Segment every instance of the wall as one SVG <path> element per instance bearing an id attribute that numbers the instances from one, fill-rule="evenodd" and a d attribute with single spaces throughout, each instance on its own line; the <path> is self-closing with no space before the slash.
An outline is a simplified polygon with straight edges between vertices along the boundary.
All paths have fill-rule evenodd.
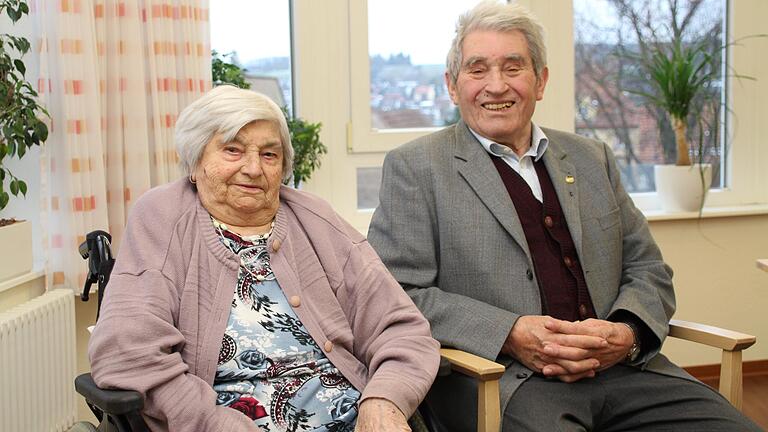
<path id="1" fill-rule="evenodd" d="M 661 249 L 665 259 L 675 272 L 674 279 L 677 296 L 677 311 L 675 318 L 723 327 L 757 336 L 757 343 L 743 354 L 745 360 L 768 359 L 768 274 L 756 268 L 755 259 L 768 257 L 768 215 L 695 220 L 679 220 L 650 222 L 651 230 Z M 720 363 L 720 355 L 718 350 L 669 338 L 663 350 L 673 361 L 684 366 Z"/>

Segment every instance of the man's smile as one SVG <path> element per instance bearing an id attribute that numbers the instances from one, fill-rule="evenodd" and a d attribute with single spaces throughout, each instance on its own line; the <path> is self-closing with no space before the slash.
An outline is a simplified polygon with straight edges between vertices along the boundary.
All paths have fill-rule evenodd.
<path id="1" fill-rule="evenodd" d="M 488 110 L 496 111 L 500 111 L 508 109 L 512 107 L 516 103 L 513 101 L 507 101 L 505 102 L 489 102 L 481 104 L 482 107 Z"/>

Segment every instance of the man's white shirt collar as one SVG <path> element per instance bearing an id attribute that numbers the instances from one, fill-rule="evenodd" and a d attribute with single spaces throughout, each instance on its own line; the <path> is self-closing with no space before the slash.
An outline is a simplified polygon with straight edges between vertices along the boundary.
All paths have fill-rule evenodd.
<path id="1" fill-rule="evenodd" d="M 523 156 L 531 156 L 535 161 L 539 161 L 548 147 L 548 139 L 542 130 L 536 124 L 532 123 L 532 132 L 531 145 Z M 472 129 L 468 127 L 470 131 L 478 140 L 488 153 L 502 158 L 509 157 L 513 158 L 517 163 L 521 158 L 510 147 L 503 145 L 497 143 L 480 135 Z"/>

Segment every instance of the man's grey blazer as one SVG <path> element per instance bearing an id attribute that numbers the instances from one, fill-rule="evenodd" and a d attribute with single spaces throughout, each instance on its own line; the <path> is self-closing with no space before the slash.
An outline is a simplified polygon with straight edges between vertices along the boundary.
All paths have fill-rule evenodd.
<path id="1" fill-rule="evenodd" d="M 531 375 L 531 371 L 512 359 L 499 355 L 503 343 L 519 315 L 542 315 L 541 297 L 526 239 L 515 209 L 502 181 L 488 154 L 462 121 L 390 151 L 385 160 L 379 205 L 374 214 L 368 235 L 369 242 L 431 323 L 433 335 L 445 347 L 455 347 L 504 364 L 508 368 L 501 382 L 502 409 L 521 383 Z M 658 352 L 668 332 L 668 323 L 675 309 L 672 275 L 650 233 L 645 219 L 623 188 L 612 151 L 602 143 L 565 132 L 544 129 L 550 145 L 542 158 L 556 191 L 577 250 L 597 316 L 603 320 L 622 310 L 632 313 L 653 333 L 651 346 L 644 346 L 636 365 L 647 370 L 687 378 L 692 378 Z"/>

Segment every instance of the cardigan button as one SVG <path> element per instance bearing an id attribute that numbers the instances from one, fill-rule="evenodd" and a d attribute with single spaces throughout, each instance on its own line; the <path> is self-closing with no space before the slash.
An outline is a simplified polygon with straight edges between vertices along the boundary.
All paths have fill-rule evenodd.
<path id="1" fill-rule="evenodd" d="M 294 296 L 296 295 L 289 297 L 289 303 L 292 307 L 296 308 L 300 306 L 301 304 L 301 300 L 299 296 Z"/>
<path id="2" fill-rule="evenodd" d="M 563 258 L 563 260 L 566 266 L 570 268 L 571 267 L 573 266 L 574 262 L 570 257 L 567 256 Z"/>
<path id="3" fill-rule="evenodd" d="M 524 379 L 528 378 L 528 374 L 523 372 L 520 372 L 516 374 L 516 377 L 519 379 Z"/>
<path id="4" fill-rule="evenodd" d="M 333 349 L 333 343 L 330 341 L 326 341 L 324 344 L 324 349 L 326 353 L 330 353 Z"/>
<path id="5" fill-rule="evenodd" d="M 531 269 L 530 268 L 526 270 L 526 276 L 528 280 L 533 280 L 533 273 Z"/>
<path id="6" fill-rule="evenodd" d="M 279 239 L 275 239 L 272 243 L 272 250 L 273 252 L 277 252 L 279 249 L 281 245 L 281 243 Z"/>
<path id="7" fill-rule="evenodd" d="M 544 223 L 548 228 L 552 228 L 554 224 L 553 221 L 552 217 L 548 216 L 545 216 L 544 219 Z"/>
<path id="8" fill-rule="evenodd" d="M 578 309 L 579 315 L 582 320 L 588 318 L 587 312 L 587 307 L 583 304 L 581 304 Z"/>

